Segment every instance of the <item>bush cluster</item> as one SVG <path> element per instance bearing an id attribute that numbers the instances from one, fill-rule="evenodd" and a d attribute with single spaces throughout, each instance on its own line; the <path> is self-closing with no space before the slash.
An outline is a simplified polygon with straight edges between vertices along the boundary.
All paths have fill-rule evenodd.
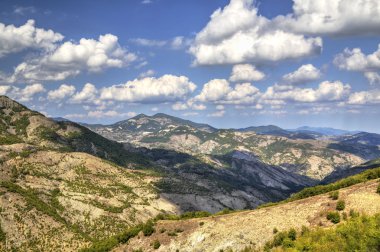
<path id="1" fill-rule="evenodd" d="M 341 211 L 345 209 L 345 201 L 344 200 L 340 200 L 337 202 L 336 209 L 336 210 Z"/>
<path id="2" fill-rule="evenodd" d="M 317 228 L 317 229 L 304 232 L 298 235 L 294 241 L 290 241 L 282 232 L 281 238 L 280 236 L 275 236 L 272 241 L 267 243 L 265 250 L 269 251 L 274 247 L 280 247 L 283 248 L 275 251 L 340 251 L 344 252 L 353 251 L 379 251 L 380 245 L 380 214 L 371 217 L 363 216 L 349 219 L 347 222 L 341 224 L 334 229 Z"/>
<path id="3" fill-rule="evenodd" d="M 340 222 L 340 216 L 339 212 L 333 211 L 335 212 L 329 212 L 327 215 L 327 219 L 331 221 L 332 223 L 336 224 Z"/>

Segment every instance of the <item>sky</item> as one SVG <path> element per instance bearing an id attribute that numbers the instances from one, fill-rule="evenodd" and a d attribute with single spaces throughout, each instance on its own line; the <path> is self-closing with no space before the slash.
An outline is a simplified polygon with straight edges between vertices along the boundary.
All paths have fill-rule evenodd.
<path id="1" fill-rule="evenodd" d="M 379 132 L 380 116 L 380 2 L 375 0 L 207 0 L 178 1 L 174 0 L 116 0 L 111 3 L 106 1 L 32 1 L 2 0 L 0 4 L 0 94 L 8 96 L 50 117 L 61 117 L 80 122 L 108 124 L 129 118 L 141 113 L 152 115 L 156 113 L 165 113 L 198 122 L 207 123 L 220 128 L 240 128 L 250 126 L 274 124 L 283 128 L 294 128 L 306 125 Z"/>

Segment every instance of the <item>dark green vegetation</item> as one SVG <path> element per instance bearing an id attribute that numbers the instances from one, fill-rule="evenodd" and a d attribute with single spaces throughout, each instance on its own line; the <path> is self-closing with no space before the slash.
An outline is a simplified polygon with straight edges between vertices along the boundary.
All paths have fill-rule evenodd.
<path id="1" fill-rule="evenodd" d="M 159 241 L 157 240 L 156 239 L 153 243 L 153 247 L 154 249 L 158 249 L 161 245 Z"/>
<path id="2" fill-rule="evenodd" d="M 267 250 L 274 247 L 278 247 L 282 251 L 339 251 L 343 252 L 356 251 L 379 251 L 380 247 L 380 214 L 371 217 L 363 216 L 350 218 L 347 222 L 340 224 L 334 229 L 317 228 L 316 230 L 306 230 L 297 235 L 295 240 L 288 239 L 286 232 L 276 236 L 273 241 L 267 244 L 266 249 Z"/>
<path id="3" fill-rule="evenodd" d="M 337 202 L 336 209 L 336 210 L 341 211 L 345 209 L 345 201 L 344 200 L 340 200 Z"/>
<path id="4" fill-rule="evenodd" d="M 38 197 L 38 193 L 33 190 L 29 187 L 28 190 L 24 189 L 16 184 L 9 181 L 2 181 L 0 185 L 5 188 L 9 191 L 15 193 L 17 193 L 24 197 L 30 208 L 35 208 L 39 211 L 53 218 L 57 221 L 66 224 L 66 223 L 65 219 L 60 216 L 57 211 L 57 209 L 48 204 L 47 204 Z"/>
<path id="5" fill-rule="evenodd" d="M 332 222 L 332 223 L 336 224 L 340 222 L 340 216 L 339 212 L 333 211 L 332 212 L 328 212 L 326 218 Z"/>

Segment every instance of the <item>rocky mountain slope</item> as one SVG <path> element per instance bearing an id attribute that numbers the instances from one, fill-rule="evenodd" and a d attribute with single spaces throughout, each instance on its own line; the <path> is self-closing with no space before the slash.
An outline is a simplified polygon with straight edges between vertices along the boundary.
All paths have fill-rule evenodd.
<path id="1" fill-rule="evenodd" d="M 261 251 L 266 247 L 268 252 L 272 246 L 282 246 L 287 251 L 302 251 L 293 249 L 293 241 L 284 239 L 285 237 L 297 237 L 317 229 L 323 231 L 317 231 L 319 235 L 325 230 L 335 229 L 337 222 L 355 221 L 356 215 L 372 215 L 380 213 L 380 205 L 379 182 L 380 168 L 363 173 L 364 174 L 347 179 L 324 187 L 318 187 L 294 196 L 288 202 L 251 211 L 244 211 L 223 215 L 177 221 L 167 220 L 159 221 L 155 226 L 156 232 L 149 236 L 145 236 L 140 233 L 126 244 L 116 247 L 111 251 L 131 251 L 140 249 L 142 251 Z M 314 244 L 305 242 L 301 248 L 310 248 L 306 251 L 322 251 L 313 249 Z M 331 212 L 338 216 L 335 220 L 330 218 Z M 306 197 L 307 193 L 316 193 L 316 196 Z M 344 233 L 342 238 L 349 237 L 351 233 Z M 372 233 L 374 240 L 378 239 L 378 234 Z M 330 240 L 326 236 L 326 240 L 322 240 L 321 244 L 325 243 Z M 363 239 L 360 235 L 352 239 Z M 304 199 L 291 201 L 299 197 Z M 291 236 L 289 230 L 294 230 Z M 362 246 L 363 252 L 366 248 Z M 276 249 L 272 251 L 283 251 Z"/>
<path id="2" fill-rule="evenodd" d="M 122 142 L 129 142 L 135 146 L 151 148 L 160 148 L 174 150 L 198 156 L 209 161 L 214 156 L 225 155 L 237 151 L 241 151 L 250 153 L 263 163 L 279 166 L 291 172 L 309 177 L 317 180 L 321 180 L 336 170 L 346 169 L 372 159 L 380 157 L 380 135 L 368 133 L 359 133 L 351 135 L 337 136 L 331 136 L 309 131 L 302 131 L 290 132 L 275 126 L 251 127 L 237 130 L 231 129 L 215 129 L 210 126 L 196 124 L 191 122 L 163 114 L 157 114 L 153 116 L 142 115 L 111 125 L 85 125 L 89 128 L 107 138 Z"/>
<path id="3" fill-rule="evenodd" d="M 205 210 L 211 212 L 216 212 L 226 208 L 234 209 L 253 208 L 265 202 L 282 200 L 304 187 L 316 183 L 309 178 L 289 172 L 279 167 L 264 163 L 251 153 L 242 151 L 233 151 L 224 155 L 193 156 L 171 150 L 139 148 L 109 140 L 75 123 L 64 121 L 57 122 L 29 109 L 3 95 L 0 99 L 0 217 L 0 248 L 7 250 L 74 251 L 147 220 L 161 213 L 171 213 L 175 214 L 193 210 Z M 212 129 L 199 124 L 203 132 L 212 131 Z"/>

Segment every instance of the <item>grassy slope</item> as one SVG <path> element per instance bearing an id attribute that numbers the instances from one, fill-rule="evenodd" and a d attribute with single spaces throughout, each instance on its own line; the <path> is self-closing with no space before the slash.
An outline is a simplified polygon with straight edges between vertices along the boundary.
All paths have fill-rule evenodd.
<path id="1" fill-rule="evenodd" d="M 317 227 L 322 227 L 315 231 L 326 235 L 321 237 L 309 230 L 310 237 L 305 235 L 300 241 L 292 242 L 285 240 L 285 245 L 290 242 L 290 249 L 296 246 L 306 246 L 318 239 L 321 244 L 324 240 L 335 235 L 337 239 L 345 232 L 350 232 L 356 224 L 360 230 L 367 223 L 365 218 L 352 219 L 345 226 L 325 231 L 325 228 L 334 226 L 326 217 L 328 212 L 336 210 L 337 201 L 329 196 L 328 192 L 339 190 L 339 199 L 345 201 L 347 207 L 340 214 L 342 219 L 344 215 L 349 216 L 350 210 L 364 214 L 372 215 L 380 212 L 380 195 L 376 192 L 379 186 L 380 168 L 376 168 L 337 182 L 330 185 L 314 187 L 295 195 L 285 202 L 274 206 L 251 211 L 238 212 L 222 216 L 215 216 L 204 218 L 179 221 L 161 221 L 156 224 L 156 230 L 166 230 L 162 233 L 158 232 L 147 238 L 132 239 L 128 246 L 124 245 L 114 250 L 121 251 L 132 248 L 136 249 L 140 247 L 145 251 L 154 251 L 150 245 L 155 240 L 160 240 L 163 251 L 175 251 L 175 248 L 190 248 L 210 251 L 233 248 L 233 251 L 239 251 L 245 248 L 249 251 L 261 248 L 274 237 L 273 228 L 285 232 L 294 226 L 299 236 L 302 225 L 313 230 Z M 363 243 L 356 246 L 373 246 L 373 239 L 379 239 L 378 234 L 371 232 L 377 226 L 373 224 L 378 221 L 379 217 L 370 217 L 369 233 L 363 233 Z M 331 241 L 330 248 L 334 248 L 344 241 L 341 236 L 336 245 Z M 360 236 L 360 232 L 346 235 L 350 238 Z M 374 234 L 373 238 L 368 238 L 368 234 Z M 320 251 L 312 247 L 314 251 Z M 175 230 L 182 230 L 176 233 Z"/>

